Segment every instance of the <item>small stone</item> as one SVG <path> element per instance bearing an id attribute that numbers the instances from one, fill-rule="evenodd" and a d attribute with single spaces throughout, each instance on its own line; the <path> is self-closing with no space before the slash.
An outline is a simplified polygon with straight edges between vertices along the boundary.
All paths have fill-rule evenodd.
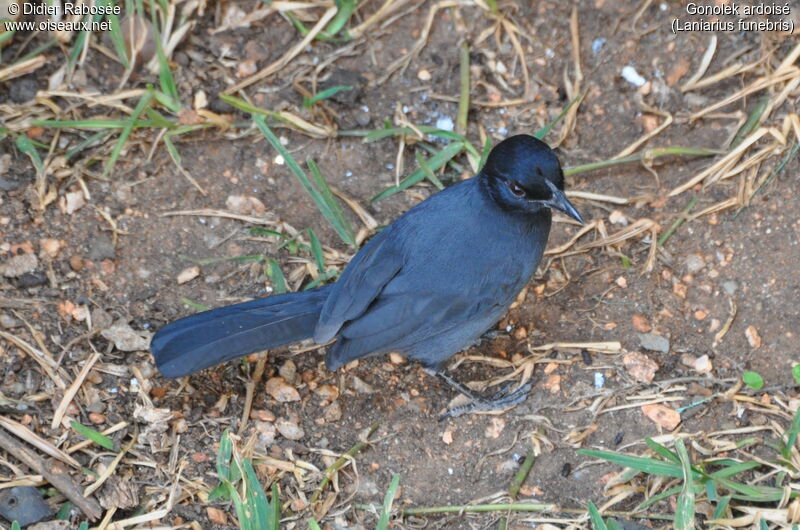
<path id="1" fill-rule="evenodd" d="M 694 318 L 699 321 L 701 321 L 705 319 L 708 315 L 708 311 L 700 309 L 699 309 L 694 312 Z"/>
<path id="2" fill-rule="evenodd" d="M 256 73 L 257 69 L 257 65 L 255 61 L 251 59 L 247 59 L 242 61 L 238 64 L 236 73 L 237 77 L 241 78 L 245 78 L 250 76 Z"/>
<path id="3" fill-rule="evenodd" d="M 0 267 L 0 272 L 6 277 L 17 278 L 25 274 L 34 272 L 38 265 L 38 259 L 35 254 L 29 253 L 22 253 L 14 256 L 5 261 Z"/>
<path id="4" fill-rule="evenodd" d="M 640 341 L 640 345 L 646 350 L 655 351 L 663 353 L 668 353 L 669 351 L 670 343 L 668 339 L 655 333 L 639 333 L 638 336 Z"/>
<path id="5" fill-rule="evenodd" d="M 432 77 L 432 75 L 430 71 L 426 69 L 422 68 L 424 69 L 420 69 L 417 73 L 417 78 L 422 81 L 430 81 Z"/>
<path id="6" fill-rule="evenodd" d="M 485 431 L 485 437 L 494 439 L 498 438 L 503 431 L 506 425 L 505 419 L 498 417 L 494 416 L 490 418 L 490 422 Z"/>
<path id="7" fill-rule="evenodd" d="M 523 340 L 527 338 L 528 337 L 528 333 L 527 329 L 523 326 L 521 326 L 515 330 L 514 334 L 514 338 L 518 340 Z"/>
<path id="8" fill-rule="evenodd" d="M 297 368 L 295 363 L 291 360 L 286 360 L 283 364 L 279 369 L 279 375 L 285 380 L 290 383 L 295 383 L 297 376 Z"/>
<path id="9" fill-rule="evenodd" d="M 337 400 L 339 396 L 339 391 L 337 387 L 329 384 L 324 384 L 326 385 L 321 385 L 314 390 L 314 392 L 317 396 L 321 398 L 320 406 L 325 407 Z"/>
<path id="10" fill-rule="evenodd" d="M 371 117 L 370 113 L 359 109 L 354 112 L 354 117 L 357 124 L 361 127 L 367 127 L 371 122 Z"/>
<path id="11" fill-rule="evenodd" d="M 638 314 L 634 314 L 632 317 L 632 324 L 634 328 L 638 331 L 642 333 L 647 333 L 651 331 L 652 327 L 648 320 L 645 316 Z"/>
<path id="12" fill-rule="evenodd" d="M 252 409 L 250 413 L 250 419 L 256 420 L 264 422 L 275 422 L 276 417 L 271 411 L 264 409 Z"/>
<path id="13" fill-rule="evenodd" d="M 103 414 L 94 412 L 92 412 L 87 415 L 89 419 L 93 424 L 98 425 L 102 424 L 106 422 L 106 418 Z"/>
<path id="14" fill-rule="evenodd" d="M 200 266 L 191 266 L 181 271 L 178 275 L 176 279 L 178 284 L 182 284 L 186 283 L 199 276 L 200 272 Z"/>
<path id="15" fill-rule="evenodd" d="M 726 281 L 722 283 L 722 286 L 725 291 L 728 295 L 733 296 L 736 292 L 738 288 L 738 284 L 734 281 Z"/>
<path id="16" fill-rule="evenodd" d="M 235 213 L 243 215 L 259 215 L 266 212 L 266 208 L 262 201 L 255 197 L 243 195 L 230 195 L 226 200 L 226 207 Z"/>
<path id="17" fill-rule="evenodd" d="M 273 422 L 259 421 L 255 421 L 254 424 L 255 429 L 258 434 L 259 440 L 262 443 L 266 446 L 273 445 L 277 431 L 277 430 Z"/>
<path id="18" fill-rule="evenodd" d="M 291 402 L 300 400 L 299 392 L 292 386 L 285 381 L 283 377 L 273 377 L 267 381 L 265 388 L 266 392 L 278 402 Z"/>
<path id="19" fill-rule="evenodd" d="M 40 257 L 44 257 L 55 258 L 58 254 L 61 248 L 62 248 L 62 244 L 60 240 L 51 238 L 40 239 L 40 246 L 41 248 Z"/>
<path id="20" fill-rule="evenodd" d="M 342 415 L 342 409 L 340 404 L 338 401 L 332 403 L 325 408 L 323 412 L 323 417 L 326 422 L 331 423 L 337 422 L 341 419 Z"/>
<path id="21" fill-rule="evenodd" d="M 19 327 L 22 325 L 22 322 L 17 319 L 6 313 L 0 313 L 0 327 L 7 329 L 11 329 Z"/>
<path id="22" fill-rule="evenodd" d="M 208 455 L 204 453 L 200 452 L 196 452 L 191 455 L 191 457 L 192 461 L 196 463 L 202 463 L 206 462 L 210 460 Z"/>
<path id="23" fill-rule="evenodd" d="M 70 192 L 65 194 L 63 201 L 63 209 L 65 213 L 70 215 L 77 211 L 85 205 L 85 199 L 82 191 L 77 191 L 75 192 Z"/>
<path id="24" fill-rule="evenodd" d="M 710 373 L 713 369 L 713 365 L 708 355 L 703 355 L 695 361 L 693 369 L 699 374 L 704 375 Z"/>
<path id="25" fill-rule="evenodd" d="M 442 441 L 447 445 L 448 445 L 452 444 L 453 440 L 453 434 L 452 430 L 448 429 L 449 430 L 445 430 L 442 436 Z"/>
<path id="26" fill-rule="evenodd" d="M 750 325 L 745 330 L 745 335 L 750 346 L 754 349 L 760 348 L 762 344 L 762 340 L 758 331 L 754 326 Z"/>
<path id="27" fill-rule="evenodd" d="M 543 384 L 544 389 L 548 390 L 552 394 L 558 394 L 561 390 L 561 375 L 557 374 L 550 374 L 546 379 Z"/>
<path id="28" fill-rule="evenodd" d="M 627 280 L 625 277 L 621 276 L 615 280 L 616 285 L 617 285 L 621 288 L 626 288 L 627 286 Z"/>
<path id="29" fill-rule="evenodd" d="M 296 441 L 302 439 L 305 435 L 304 431 L 297 423 L 287 419 L 281 418 L 276 421 L 275 426 L 280 434 L 287 439 Z"/>
<path id="30" fill-rule="evenodd" d="M 395 352 L 391 352 L 389 355 L 390 362 L 393 364 L 397 365 L 401 365 L 406 363 L 407 361 L 404 357 L 399 354 Z"/>
<path id="31" fill-rule="evenodd" d="M 207 507 L 206 511 L 208 519 L 215 525 L 224 526 L 228 525 L 227 514 L 223 511 L 217 508 L 213 507 Z"/>
<path id="32" fill-rule="evenodd" d="M 647 383 L 652 382 L 659 367 L 657 363 L 647 356 L 639 352 L 633 351 L 625 354 L 623 358 L 623 364 L 630 375 L 637 381 Z"/>
<path id="33" fill-rule="evenodd" d="M 351 378 L 351 385 L 354 390 L 358 393 L 371 394 L 377 391 L 370 385 L 357 376 L 353 375 Z"/>
<path id="34" fill-rule="evenodd" d="M 83 269 L 84 265 L 83 259 L 78 255 L 74 255 L 69 258 L 70 267 L 74 272 L 79 272 Z"/>
<path id="35" fill-rule="evenodd" d="M 613 210 L 609 215 L 609 222 L 616 225 L 627 226 L 629 223 L 629 221 L 625 214 L 619 210 Z"/>
<path id="36" fill-rule="evenodd" d="M 126 323 L 121 321 L 101 331 L 100 334 L 109 341 L 113 342 L 116 348 L 121 351 L 145 351 L 149 349 L 150 340 L 152 333 L 145 331 L 134 330 Z"/>
<path id="37" fill-rule="evenodd" d="M 686 271 L 690 274 L 695 274 L 701 270 L 706 266 L 705 262 L 701 256 L 697 254 L 691 254 L 685 259 L 684 264 Z"/>

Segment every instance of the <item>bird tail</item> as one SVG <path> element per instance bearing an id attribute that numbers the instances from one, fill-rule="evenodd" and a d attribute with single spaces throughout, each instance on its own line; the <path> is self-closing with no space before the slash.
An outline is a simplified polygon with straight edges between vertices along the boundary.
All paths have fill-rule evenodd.
<path id="1" fill-rule="evenodd" d="M 321 310 L 329 291 L 329 285 L 301 292 L 273 296 L 215 309 L 195 314 L 168 324 L 157 331 L 151 342 L 151 349 L 158 368 L 167 377 L 174 378 L 184 376 L 220 363 L 234 359 L 254 352 L 266 350 L 312 337 Z"/>

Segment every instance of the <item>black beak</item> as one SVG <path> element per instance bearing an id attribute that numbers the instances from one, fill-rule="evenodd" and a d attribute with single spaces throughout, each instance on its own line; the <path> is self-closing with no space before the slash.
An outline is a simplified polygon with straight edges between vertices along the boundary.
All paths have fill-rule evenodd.
<path id="1" fill-rule="evenodd" d="M 548 180 L 544 180 L 552 193 L 551 199 L 543 202 L 547 206 L 556 209 L 566 214 L 582 224 L 584 224 L 584 221 L 581 215 L 573 205 L 569 201 L 564 193 L 556 187 L 553 183 Z"/>

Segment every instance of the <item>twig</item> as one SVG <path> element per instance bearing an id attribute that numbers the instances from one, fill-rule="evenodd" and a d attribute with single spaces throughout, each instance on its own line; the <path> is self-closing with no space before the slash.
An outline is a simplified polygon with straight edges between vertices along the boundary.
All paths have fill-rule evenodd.
<path id="1" fill-rule="evenodd" d="M 0 431 L 0 446 L 19 460 L 43 477 L 92 520 L 98 519 L 102 513 L 101 507 L 95 500 L 86 498 L 82 495 L 80 487 L 73 481 L 63 463 L 55 459 L 44 460 L 38 455 L 34 453 L 12 437 Z"/>
<path id="2" fill-rule="evenodd" d="M 262 378 L 264 373 L 267 358 L 267 354 L 261 354 L 258 359 L 253 375 L 247 384 L 245 402 L 242 413 L 239 429 L 237 434 L 241 437 L 246 427 L 252 406 L 253 398 L 256 386 L 258 385 Z"/>
<path id="3" fill-rule="evenodd" d="M 58 406 L 55 410 L 51 424 L 51 428 L 55 430 L 59 426 L 68 406 L 83 383 L 86 377 L 93 366 L 100 359 L 100 354 L 95 352 L 92 356 L 86 363 L 72 385 L 66 390 L 62 399 Z"/>

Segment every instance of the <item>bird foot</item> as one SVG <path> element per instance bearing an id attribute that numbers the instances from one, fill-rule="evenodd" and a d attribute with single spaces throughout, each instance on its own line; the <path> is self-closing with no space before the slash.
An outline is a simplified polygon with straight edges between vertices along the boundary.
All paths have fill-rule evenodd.
<path id="1" fill-rule="evenodd" d="M 470 400 L 467 404 L 448 410 L 439 417 L 439 421 L 451 417 L 457 417 L 464 414 L 479 412 L 498 411 L 512 407 L 525 401 L 533 385 L 533 380 L 510 393 L 509 391 L 513 383 L 508 382 L 497 392 L 488 396 L 484 396 L 473 391 L 446 374 L 436 371 L 436 376 Z"/>

